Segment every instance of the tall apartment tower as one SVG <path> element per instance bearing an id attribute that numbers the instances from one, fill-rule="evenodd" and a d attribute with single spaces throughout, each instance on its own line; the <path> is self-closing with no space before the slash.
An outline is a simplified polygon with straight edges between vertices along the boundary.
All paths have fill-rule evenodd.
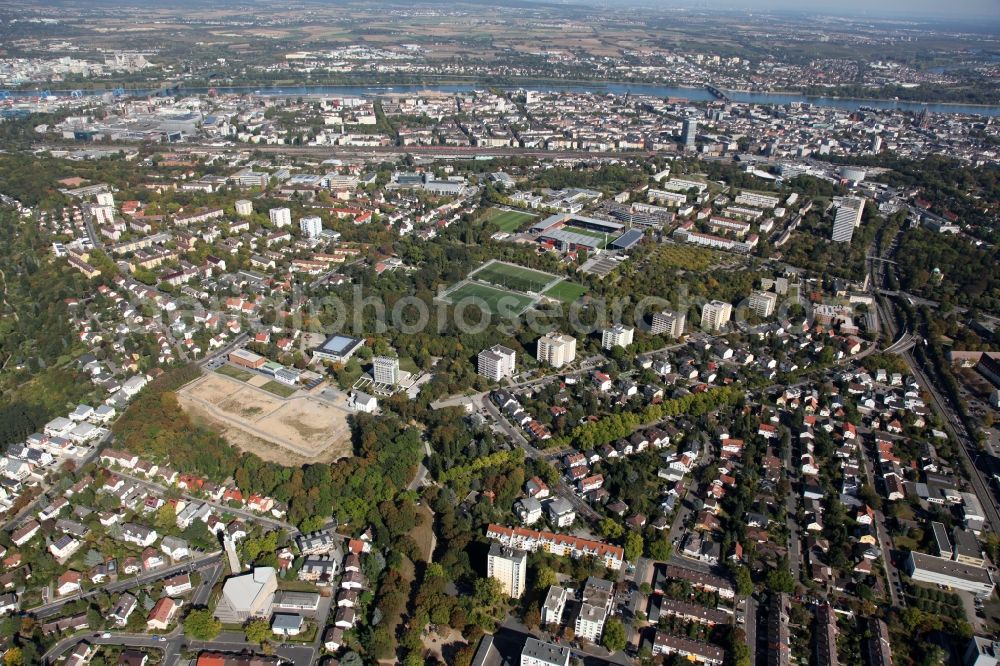
<path id="1" fill-rule="evenodd" d="M 243 199 L 235 201 L 235 210 L 237 215 L 244 217 L 252 215 L 253 211 L 253 205 L 250 200 Z"/>
<path id="2" fill-rule="evenodd" d="M 749 298 L 749 308 L 761 318 L 766 318 L 771 316 L 774 312 L 777 302 L 777 294 L 769 291 L 754 291 Z"/>
<path id="3" fill-rule="evenodd" d="M 684 333 L 686 322 L 686 313 L 666 310 L 661 312 L 654 313 L 651 326 L 651 334 L 656 335 L 665 334 L 673 338 L 680 338 Z"/>
<path id="4" fill-rule="evenodd" d="M 848 197 L 844 199 L 837 208 L 831 238 L 833 242 L 843 242 L 850 243 L 852 239 L 854 231 L 860 224 L 865 202 L 863 198 Z"/>
<path id="5" fill-rule="evenodd" d="M 602 335 L 602 347 L 606 350 L 610 350 L 617 346 L 626 347 L 633 343 L 634 333 L 634 328 L 625 326 L 621 324 L 616 324 L 615 326 L 603 330 Z"/>
<path id="6" fill-rule="evenodd" d="M 550 333 L 538 340 L 537 357 L 538 362 L 558 368 L 574 361 L 576 356 L 576 339 L 571 336 L 563 334 Z"/>
<path id="7" fill-rule="evenodd" d="M 378 356 L 373 358 L 373 378 L 375 383 L 395 386 L 399 381 L 399 359 L 395 357 Z"/>
<path id="8" fill-rule="evenodd" d="M 692 118 L 687 118 L 683 120 L 682 139 L 685 151 L 695 151 L 696 147 L 696 137 L 698 125 L 697 120 Z"/>
<path id="9" fill-rule="evenodd" d="M 488 553 L 487 568 L 488 576 L 499 581 L 505 593 L 512 598 L 520 598 L 524 593 L 526 573 L 527 552 L 508 548 L 494 541 Z"/>
<path id="10" fill-rule="evenodd" d="M 271 224 L 277 228 L 291 226 L 291 216 L 289 208 L 275 208 L 269 210 L 269 216 Z"/>
<path id="11" fill-rule="evenodd" d="M 513 376 L 515 372 L 516 358 L 516 353 L 512 350 L 501 345 L 495 345 L 494 347 L 481 351 L 477 357 L 477 373 L 492 381 L 498 382 L 504 378 Z"/>
<path id="12" fill-rule="evenodd" d="M 322 231 L 322 221 L 320 217 L 316 216 L 308 216 L 300 219 L 300 228 L 306 237 L 311 239 L 318 238 Z"/>
<path id="13" fill-rule="evenodd" d="M 714 300 L 704 305 L 702 311 L 701 326 L 704 330 L 711 331 L 716 331 L 720 329 L 730 321 L 732 310 L 731 303 Z"/>

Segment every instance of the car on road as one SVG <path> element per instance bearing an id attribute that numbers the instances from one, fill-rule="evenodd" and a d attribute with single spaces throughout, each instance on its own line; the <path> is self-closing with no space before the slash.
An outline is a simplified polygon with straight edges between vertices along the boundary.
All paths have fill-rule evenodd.
<path id="1" fill-rule="evenodd" d="M 111 633 L 107 632 L 103 632 L 100 637 L 104 639 L 112 638 L 111 637 Z"/>
<path id="2" fill-rule="evenodd" d="M 154 639 L 155 641 L 160 642 L 164 642 L 166 641 L 166 637 L 164 636 L 156 636 Z"/>

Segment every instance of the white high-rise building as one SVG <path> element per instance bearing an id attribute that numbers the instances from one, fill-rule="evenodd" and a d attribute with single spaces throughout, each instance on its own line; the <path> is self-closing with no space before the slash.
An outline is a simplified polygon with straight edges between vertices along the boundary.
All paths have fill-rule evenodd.
<path id="1" fill-rule="evenodd" d="M 96 195 L 96 201 L 97 205 L 102 206 L 108 206 L 113 208 L 115 205 L 114 197 L 112 193 L 108 192 L 101 192 Z"/>
<path id="2" fill-rule="evenodd" d="M 568 591 L 563 587 L 552 585 L 548 591 L 543 605 L 541 611 L 541 620 L 543 625 L 560 625 L 568 596 Z"/>
<path id="3" fill-rule="evenodd" d="M 778 297 L 777 294 L 769 291 L 754 291 L 749 298 L 749 308 L 761 318 L 766 318 L 772 315 L 776 306 Z"/>
<path id="4" fill-rule="evenodd" d="M 571 655 L 570 647 L 545 642 L 532 638 L 528 638 L 522 650 L 520 660 L 520 666 L 568 666 Z"/>
<path id="5" fill-rule="evenodd" d="M 684 333 L 686 321 L 686 313 L 682 312 L 668 311 L 654 313 L 651 326 L 651 333 L 654 335 L 666 334 L 673 338 L 681 337 Z"/>
<path id="6" fill-rule="evenodd" d="M 271 224 L 278 228 L 289 226 L 291 226 L 291 216 L 289 208 L 275 208 L 269 210 L 269 215 Z"/>
<path id="7" fill-rule="evenodd" d="M 396 357 L 376 356 L 373 360 L 373 378 L 375 383 L 395 386 L 399 381 L 399 359 Z"/>
<path id="8" fill-rule="evenodd" d="M 308 216 L 300 219 L 300 228 L 307 238 L 313 239 L 318 237 L 322 232 L 323 227 L 321 218 L 317 216 Z"/>
<path id="9" fill-rule="evenodd" d="M 499 381 L 506 377 L 511 377 L 515 374 L 516 356 L 514 351 L 501 345 L 495 345 L 494 347 L 481 351 L 477 358 L 477 373 L 492 381 Z"/>
<path id="10" fill-rule="evenodd" d="M 499 581 L 504 592 L 512 598 L 519 598 L 523 595 L 525 586 L 527 553 L 525 551 L 513 549 L 493 542 L 488 553 L 487 570 L 488 576 Z"/>
<path id="11" fill-rule="evenodd" d="M 236 214 L 242 217 L 250 216 L 253 212 L 253 203 L 249 200 L 242 199 L 235 202 L 235 208 Z M 272 216 L 272 222 L 274 222 L 274 218 Z M 284 211 L 288 209 L 280 209 Z"/>
<path id="12" fill-rule="evenodd" d="M 603 330 L 602 335 L 602 347 L 606 350 L 610 350 L 616 346 L 625 347 L 632 344 L 634 336 L 634 328 L 625 326 L 621 324 L 616 324 L 615 326 Z"/>
<path id="13" fill-rule="evenodd" d="M 94 221 L 97 225 L 110 224 L 114 222 L 115 209 L 112 206 L 102 205 L 92 206 L 91 211 Z"/>
<path id="14" fill-rule="evenodd" d="M 614 586 L 612 582 L 591 576 L 586 582 L 584 588 L 578 616 L 575 623 L 574 631 L 577 639 L 581 638 L 593 642 L 599 641 L 603 632 L 603 627 L 611 607 L 614 595 Z"/>
<path id="15" fill-rule="evenodd" d="M 701 325 L 702 329 L 709 331 L 717 331 L 727 324 L 730 320 L 732 312 L 732 308 L 731 303 L 714 300 L 704 305 L 702 310 Z"/>
<path id="16" fill-rule="evenodd" d="M 831 241 L 851 243 L 854 231 L 860 224 L 865 202 L 864 198 L 844 198 L 837 208 L 832 231 Z"/>
<path id="17" fill-rule="evenodd" d="M 563 334 L 551 333 L 537 340 L 537 362 L 558 368 L 574 361 L 576 356 L 576 339 L 571 336 Z"/>

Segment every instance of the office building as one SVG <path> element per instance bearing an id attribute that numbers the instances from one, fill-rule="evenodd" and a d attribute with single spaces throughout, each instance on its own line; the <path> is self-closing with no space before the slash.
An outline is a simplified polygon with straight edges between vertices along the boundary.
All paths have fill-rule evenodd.
<path id="1" fill-rule="evenodd" d="M 718 331 L 730 321 L 732 310 L 731 303 L 714 300 L 704 305 L 702 310 L 701 325 L 702 329 L 709 331 Z"/>
<path id="2" fill-rule="evenodd" d="M 777 301 L 777 294 L 767 291 L 754 291 L 749 298 L 749 306 L 750 310 L 760 317 L 765 318 L 770 317 L 774 312 Z"/>
<path id="3" fill-rule="evenodd" d="M 235 208 L 236 214 L 242 217 L 250 216 L 253 212 L 253 206 L 251 201 L 242 199 L 235 202 Z M 280 209 L 284 211 L 288 209 Z"/>
<path id="4" fill-rule="evenodd" d="M 634 328 L 625 326 L 620 323 L 610 328 L 602 330 L 602 347 L 606 350 L 610 350 L 616 346 L 625 347 L 632 344 L 634 335 Z"/>
<path id="5" fill-rule="evenodd" d="M 687 118 L 683 121 L 682 134 L 682 140 L 685 151 L 694 151 L 696 148 L 697 120 L 691 118 Z"/>
<path id="6" fill-rule="evenodd" d="M 557 645 L 540 641 L 534 638 L 528 638 L 521 653 L 520 666 L 568 666 L 571 654 L 569 647 Z"/>
<path id="7" fill-rule="evenodd" d="M 311 239 L 318 238 L 322 231 L 323 227 L 321 218 L 317 216 L 308 216 L 300 219 L 300 229 L 306 237 Z"/>
<path id="8" fill-rule="evenodd" d="M 651 326 L 651 333 L 654 335 L 666 335 L 673 338 L 681 337 L 684 333 L 686 321 L 686 313 L 666 310 L 661 312 L 654 313 Z"/>
<path id="9" fill-rule="evenodd" d="M 376 384 L 382 384 L 394 386 L 399 383 L 399 359 L 395 357 L 376 356 L 373 360 L 373 379 Z"/>
<path id="10" fill-rule="evenodd" d="M 491 381 L 499 381 L 504 378 L 513 376 L 515 372 L 516 355 L 514 351 L 501 345 L 495 345 L 494 347 L 481 351 L 477 357 L 477 372 Z"/>
<path id="11" fill-rule="evenodd" d="M 850 243 L 855 229 L 860 225 L 862 214 L 864 209 L 865 199 L 849 197 L 842 200 L 836 211 L 831 238 L 833 242 L 843 242 Z"/>
<path id="12" fill-rule="evenodd" d="M 576 339 L 571 336 L 563 334 L 551 333 L 538 339 L 537 358 L 538 362 L 558 368 L 574 361 L 576 354 Z"/>
<path id="13" fill-rule="evenodd" d="M 275 208 L 269 210 L 269 217 L 272 225 L 278 228 L 289 226 L 291 225 L 291 216 L 289 208 Z"/>
<path id="14" fill-rule="evenodd" d="M 977 596 L 985 598 L 992 594 L 994 583 L 991 578 L 988 570 L 980 566 L 971 565 L 918 552 L 912 550 L 905 561 L 905 571 L 916 581 L 945 586 L 973 593 Z"/>
<path id="15" fill-rule="evenodd" d="M 487 570 L 488 576 L 499 581 L 504 592 L 512 598 L 520 598 L 524 592 L 526 573 L 526 563 L 527 559 L 525 551 L 513 549 L 493 542 L 488 553 Z"/>
<path id="16" fill-rule="evenodd" d="M 611 608 L 614 596 L 614 586 L 612 582 L 591 576 L 587 580 L 583 589 L 582 598 L 574 629 L 575 636 L 593 642 L 598 642 L 603 632 L 603 627 Z"/>

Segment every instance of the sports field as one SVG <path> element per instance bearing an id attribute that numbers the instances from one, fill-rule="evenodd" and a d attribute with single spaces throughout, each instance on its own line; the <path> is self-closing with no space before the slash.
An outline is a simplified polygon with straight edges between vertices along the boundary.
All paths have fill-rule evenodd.
<path id="1" fill-rule="evenodd" d="M 537 216 L 530 214 L 516 211 L 493 209 L 495 214 L 490 216 L 489 221 L 497 226 L 503 231 L 510 233 L 518 231 L 530 222 L 535 220 Z"/>
<path id="2" fill-rule="evenodd" d="M 604 249 L 611 243 L 617 239 L 620 235 L 619 233 L 605 233 L 567 224 L 564 228 L 568 231 L 590 237 L 598 241 L 598 248 Z"/>
<path id="3" fill-rule="evenodd" d="M 560 277 L 547 273 L 523 267 L 496 261 L 491 261 L 471 273 L 468 278 L 519 291 L 540 293 L 560 280 Z"/>
<path id="4" fill-rule="evenodd" d="M 569 303 L 578 299 L 586 293 L 587 289 L 582 285 L 568 281 L 562 281 L 544 292 L 544 295 L 561 301 L 565 303 Z"/>
<path id="5" fill-rule="evenodd" d="M 535 299 L 527 295 L 493 287 L 484 283 L 474 282 L 463 282 L 445 295 L 445 299 L 453 304 L 477 302 L 490 312 L 494 314 L 519 314 L 534 303 Z"/>

